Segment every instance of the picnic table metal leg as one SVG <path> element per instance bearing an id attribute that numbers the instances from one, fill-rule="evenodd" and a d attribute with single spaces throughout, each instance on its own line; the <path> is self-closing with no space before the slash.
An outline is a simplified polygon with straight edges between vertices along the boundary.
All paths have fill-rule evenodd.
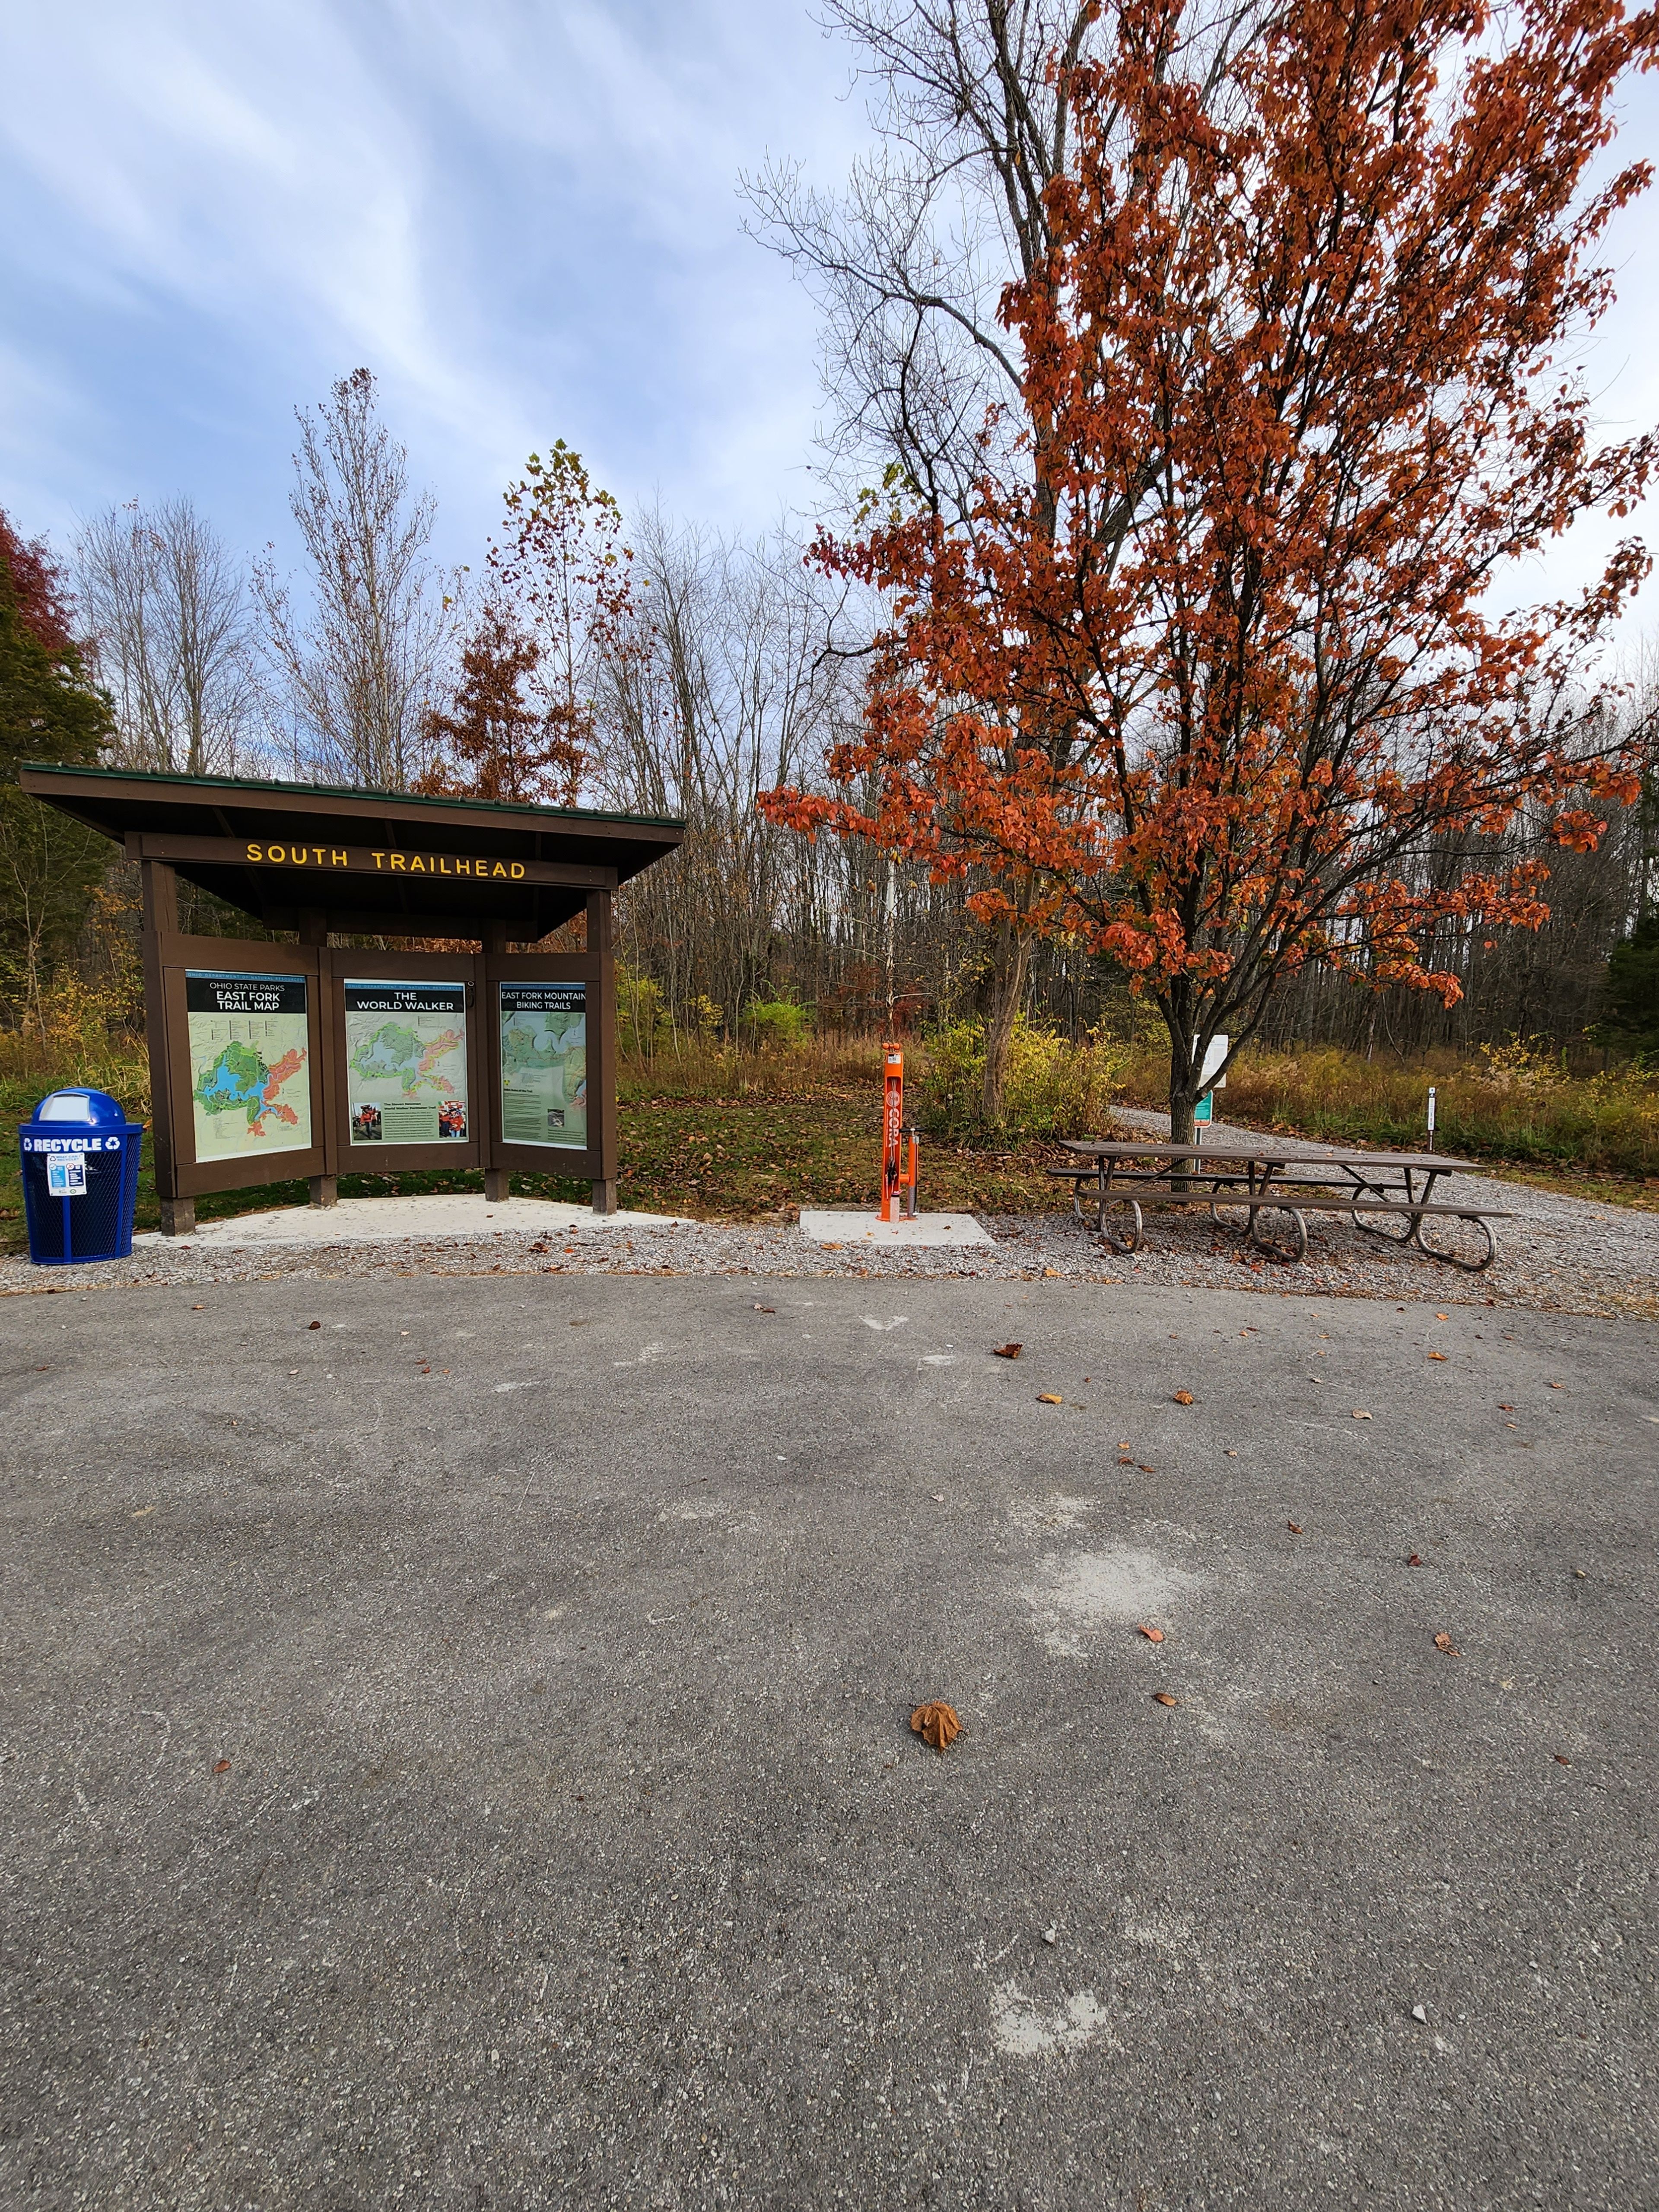
<path id="1" fill-rule="evenodd" d="M 1131 1196 L 1126 1194 L 1112 1202 L 1124 1209 L 1127 1218 L 1121 1233 L 1115 1236 L 1105 1225 L 1106 1200 L 1103 1194 L 1098 1234 L 1102 1242 L 1115 1250 L 1128 1255 L 1137 1252 L 1141 1247 L 1144 1238 L 1144 1220 L 1139 1203 Z"/>
<path id="2" fill-rule="evenodd" d="M 1413 1214 L 1404 1228 L 1365 1219 L 1356 1212 L 1350 1212 L 1350 1220 L 1354 1230 L 1394 1244 L 1408 1245 L 1416 1238 L 1420 1217 Z M 1353 1185 L 1353 1196 L 1362 1198 L 1390 1199 L 1391 1194 L 1377 1183 L 1351 1167 L 1345 1170 Z M 1407 1195 L 1408 1199 L 1413 1195 L 1410 1176 L 1407 1171 Z"/>
<path id="3" fill-rule="evenodd" d="M 1293 1264 L 1305 1260 L 1308 1246 L 1308 1237 L 1305 1219 L 1302 1212 L 1291 1205 L 1268 1196 L 1250 1206 L 1248 1234 L 1249 1241 L 1261 1249 L 1276 1251 L 1279 1249 L 1276 1240 L 1261 1236 L 1258 1225 L 1259 1215 L 1264 1212 L 1279 1212 L 1286 1217 L 1291 1225 L 1293 1248 L 1288 1256 Z"/>

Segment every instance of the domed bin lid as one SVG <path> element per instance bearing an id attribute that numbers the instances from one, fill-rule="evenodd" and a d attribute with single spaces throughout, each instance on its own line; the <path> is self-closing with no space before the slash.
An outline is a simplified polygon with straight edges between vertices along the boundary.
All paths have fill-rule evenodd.
<path id="1" fill-rule="evenodd" d="M 70 1129 L 122 1130 L 130 1126 L 125 1109 L 111 1095 L 87 1087 L 68 1086 L 49 1094 L 37 1103 L 30 1126 L 44 1126 Z"/>

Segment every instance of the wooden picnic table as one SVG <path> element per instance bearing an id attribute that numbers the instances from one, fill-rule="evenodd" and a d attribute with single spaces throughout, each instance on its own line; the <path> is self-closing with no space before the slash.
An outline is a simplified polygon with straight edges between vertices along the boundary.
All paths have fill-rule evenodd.
<path id="1" fill-rule="evenodd" d="M 1249 1135 L 1182 1144 L 1169 1139 L 1063 1139 L 1073 1164 L 1048 1170 L 1073 1180 L 1074 1212 L 1082 1218 L 1085 1188 L 1092 1199 L 1097 1233 L 1122 1249 L 1133 1251 L 1142 1240 L 1142 1206 L 1206 1203 L 1218 1224 L 1222 1206 L 1243 1208 L 1249 1239 L 1261 1243 L 1259 1216 L 1278 1214 L 1290 1223 L 1298 1260 L 1305 1256 L 1307 1211 L 1347 1212 L 1356 1230 L 1414 1246 L 1425 1255 L 1473 1273 L 1490 1266 L 1498 1249 L 1490 1221 L 1510 1217 L 1494 1209 L 1435 1200 L 1436 1186 L 1443 1177 L 1474 1164 L 1437 1152 L 1322 1152 L 1271 1136 Z M 1473 1261 L 1423 1243 L 1423 1220 L 1444 1217 L 1475 1225 L 1482 1233 L 1485 1250 Z M 1126 1214 L 1127 1237 L 1109 1237 L 1105 1217 L 1115 1206 Z"/>

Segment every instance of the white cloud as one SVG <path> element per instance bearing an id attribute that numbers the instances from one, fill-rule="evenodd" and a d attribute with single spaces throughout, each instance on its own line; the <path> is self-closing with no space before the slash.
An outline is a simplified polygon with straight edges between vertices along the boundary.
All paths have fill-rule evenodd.
<path id="1" fill-rule="evenodd" d="M 532 445 L 567 435 L 623 496 L 709 507 L 722 522 L 768 520 L 810 441 L 815 397 L 811 313 L 784 270 L 741 234 L 735 174 L 774 143 L 829 149 L 838 170 L 858 128 L 811 25 L 787 8 L 419 4 L 346 8 L 340 0 L 259 0 L 233 10 L 173 0 L 136 11 L 112 0 L 12 14 L 0 31 L 0 74 L 27 92 L 0 117 L 0 167 L 25 216 L 0 247 L 29 304 L 29 328 L 14 341 L 80 425 L 79 447 L 57 488 L 60 509 L 178 483 L 211 506 L 249 506 L 246 438 L 189 437 L 183 416 L 220 426 L 243 416 L 270 443 L 254 473 L 267 528 L 279 525 L 288 449 L 287 410 L 362 361 L 382 377 L 388 413 L 446 500 L 449 537 L 464 542 L 491 517 L 502 481 Z M 0 500 L 40 492 L 64 434 L 26 404 L 0 446 Z"/>

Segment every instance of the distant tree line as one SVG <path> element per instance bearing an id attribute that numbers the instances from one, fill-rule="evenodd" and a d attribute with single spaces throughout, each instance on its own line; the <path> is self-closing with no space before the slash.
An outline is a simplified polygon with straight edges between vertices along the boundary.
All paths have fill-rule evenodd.
<path id="1" fill-rule="evenodd" d="M 1244 112 L 1252 66 L 1313 20 L 1261 6 L 1105 9 L 1079 0 L 828 0 L 873 94 L 876 147 L 838 194 L 813 191 L 787 166 L 747 182 L 756 229 L 808 283 L 823 316 L 825 527 L 852 524 L 865 550 L 829 557 L 817 528 L 727 538 L 656 511 L 626 517 L 562 441 L 531 458 L 505 494 L 498 529 L 466 570 L 446 570 L 432 555 L 435 514 L 362 368 L 299 416 L 290 501 L 301 566 L 239 556 L 184 496 L 94 515 L 59 555 L 0 526 L 0 739 L 8 768 L 30 756 L 679 816 L 688 829 L 679 856 L 625 890 L 618 915 L 629 1035 L 645 1051 L 689 1038 L 787 1034 L 793 1007 L 826 1028 L 916 1027 L 978 1015 L 1000 1036 L 1019 1015 L 1065 1032 L 1162 1030 L 1097 927 L 1066 928 L 1042 865 L 984 847 L 983 860 L 910 836 L 868 743 L 872 705 L 911 696 L 925 639 L 893 685 L 896 593 L 926 609 L 945 562 L 1018 513 L 1027 570 L 1061 544 L 1066 501 L 1045 494 L 1029 321 L 1057 269 L 1098 244 L 1074 219 L 1083 181 L 1109 198 L 1121 118 L 1154 87 L 1178 78 L 1186 131 L 1207 145 Z M 1659 1050 L 1653 994 L 1659 915 L 1659 679 L 1643 666 L 1616 707 L 1592 709 L 1565 693 L 1551 712 L 1579 736 L 1586 789 L 1534 775 L 1496 827 L 1423 821 L 1390 860 L 1389 900 L 1422 921 L 1409 961 L 1462 994 L 1389 984 L 1405 956 L 1354 917 L 1318 921 L 1326 956 L 1285 963 L 1260 1020 L 1262 1040 L 1405 1054 L 1531 1036 L 1583 1051 Z M 33 1018 L 56 967 L 112 972 L 135 927 L 135 891 L 106 847 L 24 800 L 11 781 L 0 793 L 0 1000 L 12 1021 Z M 963 676 L 934 653 L 935 735 L 970 704 L 1006 751 L 984 786 L 1007 821 L 1019 813 L 1022 735 L 1043 702 Z M 1521 884 L 1545 866 L 1540 927 L 1492 927 L 1457 890 L 1472 877 Z M 1625 739 L 1646 755 L 1638 797 L 1592 790 L 1596 761 Z M 810 836 L 757 802 L 781 790 L 840 809 L 836 831 Z M 1066 774 L 1080 724 L 1069 708 L 1038 731 Z M 1085 889 L 1103 917 L 1134 889 L 1096 874 Z M 1138 76 L 1128 45 L 1151 27 L 1170 42 Z M 1109 364 L 1083 412 L 1091 424 L 1123 380 Z M 248 927 L 186 893 L 194 927 Z M 1609 828 L 1589 847 L 1574 824 L 1591 813 Z M 1179 688 L 1146 662 L 1149 700 Z M 1425 18 L 1425 37 L 1460 36 L 1451 18 Z M 884 532 L 899 565 L 866 555 Z"/>

